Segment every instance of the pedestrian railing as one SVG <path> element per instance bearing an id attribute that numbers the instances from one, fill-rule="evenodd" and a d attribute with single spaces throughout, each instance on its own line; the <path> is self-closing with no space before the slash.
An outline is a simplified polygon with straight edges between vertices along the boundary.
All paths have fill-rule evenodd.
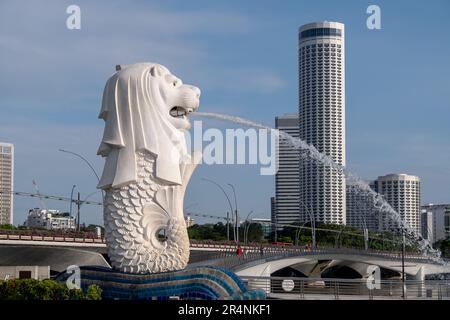
<path id="1" fill-rule="evenodd" d="M 368 300 L 377 299 L 431 299 L 446 300 L 450 299 L 450 282 L 447 280 L 427 280 L 423 281 L 409 280 L 405 281 L 405 290 L 403 291 L 404 283 L 400 280 L 379 280 L 377 283 L 370 279 L 334 279 L 312 278 L 274 277 L 260 277 L 242 276 L 241 278 L 250 290 L 260 289 L 264 290 L 269 298 L 290 299 L 364 299 Z"/>
<path id="2" fill-rule="evenodd" d="M 101 243 L 99 244 L 105 243 L 105 240 L 101 238 L 88 238 L 76 237 L 54 236 L 31 235 L 15 234 L 0 234 L 0 240 L 11 240 L 34 241 L 58 242 L 66 242 L 89 243 Z"/>
<path id="3" fill-rule="evenodd" d="M 266 262 L 282 259 L 302 256 L 321 255 L 321 254 L 328 255 L 342 254 L 349 255 L 362 255 L 394 261 L 401 260 L 401 254 L 366 250 L 360 250 L 340 248 L 341 249 L 331 248 L 318 248 L 314 249 L 306 248 L 292 248 L 288 249 L 274 248 L 263 248 L 263 250 L 255 248 L 244 250 L 243 254 L 238 255 L 235 246 L 212 253 L 206 254 L 203 264 L 207 261 L 208 265 L 221 266 L 236 271 Z M 406 255 L 405 260 L 409 262 L 426 263 L 435 263 L 426 257 L 414 255 Z M 202 259 L 198 256 L 196 260 L 196 265 L 202 264 Z"/>

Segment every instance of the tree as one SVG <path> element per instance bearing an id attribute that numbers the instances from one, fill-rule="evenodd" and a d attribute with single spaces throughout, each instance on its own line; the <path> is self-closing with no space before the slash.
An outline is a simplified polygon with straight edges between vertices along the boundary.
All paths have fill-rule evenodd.
<path id="1" fill-rule="evenodd" d="M 88 286 L 86 294 L 86 300 L 101 300 L 102 298 L 102 290 L 99 286 L 95 285 L 91 285 L 89 286 Z"/>
<path id="2" fill-rule="evenodd" d="M 17 228 L 17 227 L 11 224 L 0 224 L 0 229 L 7 230 L 16 230 Z"/>
<path id="3" fill-rule="evenodd" d="M 220 222 L 216 224 L 208 224 L 200 225 L 196 224 L 188 228 L 188 234 L 190 239 L 203 240 L 223 241 L 227 239 L 226 230 L 226 226 Z"/>
<path id="4" fill-rule="evenodd" d="M 13 280 L 0 281 L 0 300 L 100 300 L 102 291 L 98 286 L 92 285 L 87 288 L 86 293 L 79 289 L 70 289 L 63 283 L 48 279 L 40 281 L 33 279 L 11 279 Z"/>
<path id="5" fill-rule="evenodd" d="M 445 258 L 450 258 L 450 238 L 445 238 L 447 239 L 440 240 L 435 243 L 435 248 L 439 249 L 442 253 L 442 256 Z"/>
<path id="6" fill-rule="evenodd" d="M 245 230 L 248 228 L 247 234 L 247 238 L 248 242 L 261 242 L 264 236 L 263 228 L 262 228 L 261 224 L 257 223 L 246 222 L 242 224 L 241 225 L 239 229 L 239 240 L 244 241 L 245 234 Z"/>

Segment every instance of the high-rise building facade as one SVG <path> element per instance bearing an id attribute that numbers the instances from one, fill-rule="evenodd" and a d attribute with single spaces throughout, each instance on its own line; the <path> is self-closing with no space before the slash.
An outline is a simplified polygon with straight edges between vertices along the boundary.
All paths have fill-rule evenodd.
<path id="1" fill-rule="evenodd" d="M 422 228 L 422 234 L 425 238 L 425 231 L 433 236 L 429 239 L 432 242 L 445 239 L 450 237 L 450 204 L 427 204 L 422 206 L 422 214 L 432 215 L 432 222 L 428 222 L 427 229 Z"/>
<path id="2" fill-rule="evenodd" d="M 299 28 L 299 46 L 298 50 L 299 72 L 299 137 L 306 142 L 315 146 L 317 150 L 329 156 L 338 164 L 345 166 L 345 54 L 344 25 L 336 22 L 320 22 L 307 24 Z M 346 224 L 346 195 L 345 178 L 339 171 L 320 164 L 301 160 L 299 168 L 299 200 L 300 220 L 305 221 L 310 220 L 309 215 L 313 215 L 317 221 L 321 222 L 339 224 Z"/>
<path id="3" fill-rule="evenodd" d="M 14 166 L 14 148 L 13 144 L 0 142 L 0 209 L 0 224 L 13 224 L 13 193 L 12 195 L 13 188 Z"/>
<path id="4" fill-rule="evenodd" d="M 367 229 L 371 231 L 377 231 L 381 230 L 381 224 L 382 218 L 378 211 L 375 207 L 372 200 L 359 192 L 359 188 L 353 184 L 347 182 L 346 189 L 346 224 L 350 226 L 355 227 L 362 229 Z M 370 181 L 366 183 L 368 183 L 373 190 L 375 190 L 374 181 Z"/>
<path id="5" fill-rule="evenodd" d="M 384 176 L 380 176 L 374 183 L 374 188 L 392 207 L 402 218 L 406 224 L 416 232 L 416 234 L 421 234 L 421 205 L 420 178 L 416 176 L 405 174 L 389 174 Z M 382 228 L 386 230 L 398 228 L 399 226 L 394 224 L 392 220 L 385 216 L 383 216 Z"/>
<path id="6" fill-rule="evenodd" d="M 283 142 L 283 138 L 281 135 L 277 145 L 277 172 L 275 176 L 275 189 L 276 197 L 271 199 L 272 216 L 272 220 L 281 230 L 281 225 L 290 224 L 299 221 L 299 207 L 298 203 L 299 191 L 299 152 L 288 144 Z M 289 113 L 275 118 L 275 128 L 292 136 L 298 138 L 299 126 L 298 113 Z"/>
<path id="7" fill-rule="evenodd" d="M 435 242 L 433 220 L 433 212 L 426 209 L 422 209 L 421 212 L 421 234 L 423 238 L 427 240 L 432 244 Z"/>

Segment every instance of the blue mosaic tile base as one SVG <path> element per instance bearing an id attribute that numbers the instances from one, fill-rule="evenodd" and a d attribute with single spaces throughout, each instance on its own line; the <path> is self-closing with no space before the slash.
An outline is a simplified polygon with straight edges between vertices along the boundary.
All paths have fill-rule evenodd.
<path id="1" fill-rule="evenodd" d="M 135 274 L 125 273 L 102 267 L 90 266 L 85 266 L 80 268 L 81 274 L 81 286 L 84 291 L 90 285 L 95 284 L 102 288 L 102 295 L 103 299 L 159 300 L 167 300 L 174 296 L 184 300 L 213 300 L 220 299 L 243 300 L 256 300 L 265 299 L 265 292 L 261 290 L 248 290 L 238 276 L 225 268 L 207 266 L 188 269 L 178 271 L 154 274 Z M 55 278 L 59 281 L 65 281 L 73 274 L 69 273 L 61 273 Z"/>

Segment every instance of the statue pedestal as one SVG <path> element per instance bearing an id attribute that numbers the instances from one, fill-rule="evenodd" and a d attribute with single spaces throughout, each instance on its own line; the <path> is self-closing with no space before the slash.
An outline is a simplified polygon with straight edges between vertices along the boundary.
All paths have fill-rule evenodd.
<path id="1" fill-rule="evenodd" d="M 249 291 L 237 275 L 226 269 L 206 266 L 202 267 L 188 268 L 184 270 L 154 274 L 135 274 L 125 273 L 102 267 L 88 266 L 80 267 L 81 285 L 82 290 L 86 290 L 89 285 L 97 285 L 103 290 L 102 295 L 103 299 L 149 300 L 167 300 L 174 297 L 184 300 L 252 300 L 265 299 L 265 293 L 259 290 L 255 291 Z M 66 281 L 73 273 L 62 273 L 56 277 L 58 281 Z"/>

